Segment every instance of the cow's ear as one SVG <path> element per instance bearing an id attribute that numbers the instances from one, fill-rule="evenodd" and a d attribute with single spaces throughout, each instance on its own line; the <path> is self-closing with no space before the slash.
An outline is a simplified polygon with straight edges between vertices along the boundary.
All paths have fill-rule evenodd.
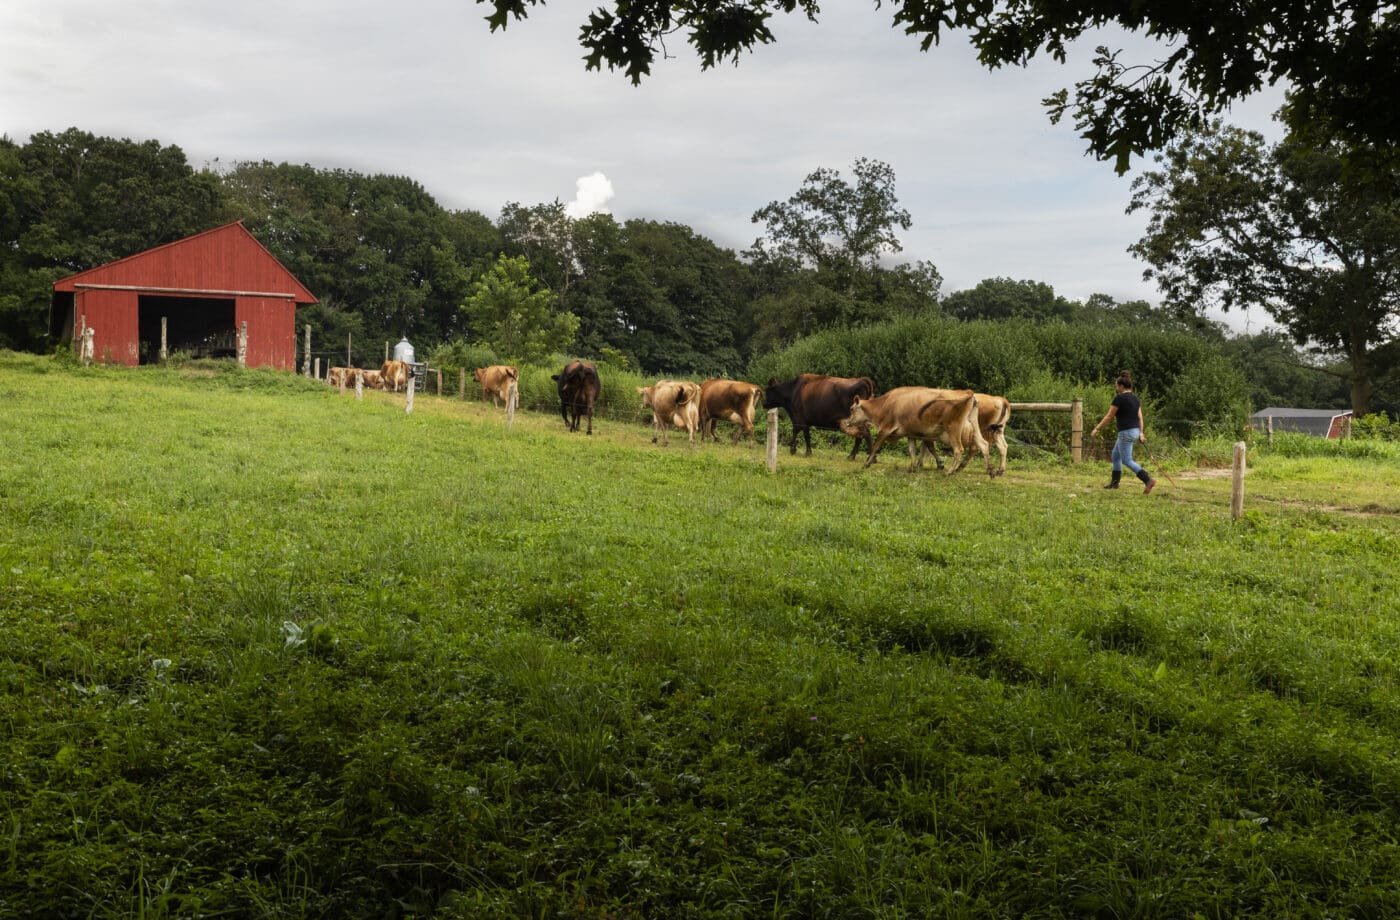
<path id="1" fill-rule="evenodd" d="M 770 378 L 767 384 L 768 387 L 772 387 L 776 385 L 777 381 L 775 377 L 770 377 Z"/>

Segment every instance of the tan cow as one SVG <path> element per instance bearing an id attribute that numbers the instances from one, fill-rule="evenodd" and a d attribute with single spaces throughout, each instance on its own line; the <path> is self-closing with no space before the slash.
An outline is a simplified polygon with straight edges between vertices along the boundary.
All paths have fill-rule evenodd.
<path id="1" fill-rule="evenodd" d="M 700 385 L 699 406 L 701 441 L 707 436 L 716 441 L 715 425 L 718 420 L 733 421 L 740 427 L 732 433 L 732 443 L 737 443 L 741 436 L 746 434 L 751 443 L 755 443 L 754 428 L 755 408 L 762 396 L 762 387 L 745 382 L 716 378 L 704 380 Z"/>
<path id="2" fill-rule="evenodd" d="M 873 445 L 865 466 L 871 465 L 885 441 L 903 436 L 909 440 L 912 470 L 922 467 L 923 456 L 916 443 L 930 446 L 940 438 L 953 450 L 953 462 L 945 473 L 950 475 L 961 470 L 971 456 L 971 452 L 963 453 L 969 440 L 984 456 L 989 477 L 994 475 L 987 443 L 977 424 L 977 400 L 972 391 L 952 391 L 952 395 L 940 397 L 937 391 L 922 387 L 900 387 L 872 399 L 855 398 L 850 415 L 841 426 L 848 431 L 858 430 L 862 423 L 879 429 L 880 435 Z"/>
<path id="3" fill-rule="evenodd" d="M 700 386 L 688 381 L 658 380 L 653 386 L 637 387 L 644 408 L 652 408 L 653 420 L 657 433 L 652 440 L 654 444 L 660 435 L 664 447 L 669 444 L 668 432 L 671 425 L 686 431 L 692 444 L 700 424 L 699 400 Z"/>
<path id="4" fill-rule="evenodd" d="M 338 388 L 343 385 L 353 385 L 353 378 L 354 368 L 338 367 L 331 367 L 328 369 L 326 381 L 328 385 Z"/>
<path id="5" fill-rule="evenodd" d="M 1008 398 L 975 392 L 978 410 L 977 416 L 979 429 L 984 439 L 995 446 L 1000 456 L 1000 466 L 993 472 L 993 476 L 1005 474 L 1007 467 L 1008 446 L 1005 433 L 1011 414 L 1011 406 Z M 959 390 L 932 388 L 933 393 L 940 394 L 940 398 L 950 398 L 955 394 L 966 393 Z M 943 464 L 936 450 L 928 448 L 933 454 L 938 468 L 942 470 Z"/>
<path id="6" fill-rule="evenodd" d="M 385 389 L 392 387 L 394 393 L 398 393 L 400 386 L 407 387 L 409 369 L 407 363 L 402 361 L 387 360 L 381 365 L 380 374 Z"/>
<path id="7" fill-rule="evenodd" d="M 490 397 L 494 407 L 498 405 L 497 400 L 498 396 L 502 401 L 507 401 L 509 385 L 513 381 L 518 381 L 518 370 L 515 366 L 499 365 L 493 365 L 473 370 L 473 378 L 481 385 L 483 398 Z"/>
<path id="8" fill-rule="evenodd" d="M 380 370 L 363 370 L 363 382 L 364 386 L 382 390 L 386 388 Z"/>

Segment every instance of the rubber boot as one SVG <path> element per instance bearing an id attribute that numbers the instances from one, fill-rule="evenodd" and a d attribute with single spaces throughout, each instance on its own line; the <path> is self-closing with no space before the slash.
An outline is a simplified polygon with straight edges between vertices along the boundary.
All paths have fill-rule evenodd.
<path id="1" fill-rule="evenodd" d="M 1122 473 L 1121 469 L 1117 469 L 1111 471 L 1111 479 L 1110 483 L 1104 486 L 1105 489 L 1118 489 L 1119 487 Z"/>
<path id="2" fill-rule="evenodd" d="M 1139 479 L 1145 484 L 1144 494 L 1148 494 L 1152 491 L 1156 484 L 1156 480 L 1151 477 L 1145 468 L 1136 474 Z"/>

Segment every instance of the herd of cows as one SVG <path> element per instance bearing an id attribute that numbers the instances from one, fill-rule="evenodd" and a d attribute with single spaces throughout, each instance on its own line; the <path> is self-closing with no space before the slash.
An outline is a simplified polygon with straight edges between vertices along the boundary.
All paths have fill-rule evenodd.
<path id="1" fill-rule="evenodd" d="M 946 473 L 960 471 L 972 457 L 971 448 L 982 452 L 989 477 L 1005 473 L 1008 448 L 1004 432 L 1012 411 L 1005 397 L 960 390 L 901 386 L 876 397 L 871 378 L 845 378 L 803 373 L 784 383 L 771 378 L 766 387 L 729 379 L 708 379 L 698 384 L 688 381 L 660 380 L 650 386 L 637 388 L 644 407 L 652 409 L 656 440 L 666 444 L 671 427 L 685 431 L 692 443 L 696 433 L 716 440 L 715 423 L 721 419 L 738 425 L 731 439 L 736 443 L 743 434 L 753 442 L 755 407 L 786 410 L 793 426 L 789 453 L 796 454 L 798 434 L 804 437 L 807 457 L 811 455 L 811 429 L 840 431 L 855 439 L 850 456 L 853 460 L 863 443 L 867 451 L 866 467 L 873 463 L 881 447 L 891 439 L 906 438 L 913 468 L 922 468 L 925 455 L 931 452 L 939 469 L 945 468 L 934 447 L 940 441 L 948 446 L 954 457 Z M 601 381 L 593 363 L 574 359 L 553 377 L 557 385 L 563 421 L 575 432 L 585 416 L 587 433 L 591 434 L 593 406 L 601 392 Z M 989 448 L 994 443 L 1000 456 L 1000 466 L 994 465 Z"/>
<path id="2" fill-rule="evenodd" d="M 939 469 L 945 467 L 934 446 L 942 441 L 954 455 L 946 473 L 961 471 L 977 449 L 983 455 L 989 477 L 1006 472 L 1008 446 L 1004 432 L 1012 411 L 1005 397 L 954 389 L 899 387 L 876 396 L 870 377 L 848 378 L 803 373 L 783 383 L 771 378 L 766 387 L 740 381 L 715 378 L 698 383 L 665 379 L 637 390 L 644 407 L 652 409 L 656 440 L 668 445 L 670 429 L 684 430 L 693 444 L 696 434 L 716 440 L 715 423 L 723 420 L 738 425 L 731 438 L 736 444 L 743 435 L 753 442 L 756 407 L 786 410 L 793 426 L 789 452 L 795 455 L 800 434 L 811 456 L 811 429 L 838 431 L 854 438 L 850 456 L 853 460 L 863 445 L 867 452 L 866 467 L 874 462 L 882 446 L 892 439 L 907 439 L 912 469 L 922 468 L 925 456 L 931 452 Z M 562 417 L 571 432 L 582 425 L 592 435 L 594 406 L 601 393 L 601 381 L 594 363 L 573 359 L 555 376 Z M 397 391 L 408 384 L 409 367 L 405 362 L 386 360 L 378 371 L 331 367 L 326 381 L 333 385 L 347 385 L 358 375 L 365 386 Z M 519 382 L 518 368 L 495 364 L 472 372 L 485 397 L 509 401 L 512 387 Z M 990 448 L 996 446 L 1001 464 L 994 464 Z"/>

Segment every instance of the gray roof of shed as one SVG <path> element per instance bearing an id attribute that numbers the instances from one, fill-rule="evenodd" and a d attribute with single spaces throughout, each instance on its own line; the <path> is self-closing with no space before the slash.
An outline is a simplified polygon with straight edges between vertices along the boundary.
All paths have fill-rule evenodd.
<path id="1" fill-rule="evenodd" d="M 1351 409 L 1307 409 L 1271 407 L 1254 412 L 1251 418 L 1262 418 L 1269 417 L 1282 418 L 1286 417 L 1299 418 L 1329 419 L 1353 414 Z"/>

